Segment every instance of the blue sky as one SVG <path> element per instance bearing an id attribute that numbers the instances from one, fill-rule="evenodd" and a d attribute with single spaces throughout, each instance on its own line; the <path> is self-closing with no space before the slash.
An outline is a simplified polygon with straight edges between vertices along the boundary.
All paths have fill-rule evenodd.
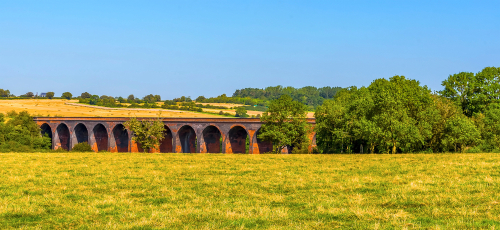
<path id="1" fill-rule="evenodd" d="M 159 94 L 164 99 L 185 96 L 216 96 L 224 93 L 231 95 L 235 89 L 251 87 L 261 88 L 278 85 L 298 87 L 309 86 L 368 86 L 374 79 L 402 75 L 417 80 L 435 90 L 441 90 L 441 82 L 451 74 L 464 71 L 477 72 L 488 66 L 500 66 L 500 1 L 256 1 L 204 1 L 0 1 L 0 87 L 18 95 L 29 91 L 36 92 L 55 91 L 57 96 L 68 90 L 77 96 L 86 91 L 94 94 L 116 96 Z"/>

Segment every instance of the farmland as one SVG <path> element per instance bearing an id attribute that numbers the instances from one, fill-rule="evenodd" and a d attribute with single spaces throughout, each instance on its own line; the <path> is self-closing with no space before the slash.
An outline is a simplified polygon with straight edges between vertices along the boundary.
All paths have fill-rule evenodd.
<path id="1" fill-rule="evenodd" d="M 204 113 L 199 113 L 187 111 L 181 111 L 161 110 L 161 115 L 158 110 L 136 109 L 112 109 L 87 107 L 67 104 L 68 103 L 77 103 L 79 100 L 70 100 L 54 99 L 50 100 L 44 99 L 23 99 L 21 100 L 0 100 L 0 112 L 6 113 L 8 111 L 14 110 L 18 112 L 25 110 L 34 116 L 40 115 L 41 116 L 77 117 L 157 117 L 160 115 L 163 117 L 222 117 L 217 115 Z"/>
<path id="2" fill-rule="evenodd" d="M 114 108 L 112 109 L 100 107 L 88 107 L 81 104 L 77 104 L 79 100 L 74 100 L 54 99 L 50 100 L 44 99 L 20 99 L 16 100 L 0 100 L 0 112 L 6 113 L 8 111 L 14 110 L 18 112 L 25 110 L 33 115 L 67 117 L 158 117 L 158 115 L 165 117 L 224 117 L 212 113 L 217 113 L 220 111 L 234 115 L 235 113 L 235 109 L 229 109 L 232 107 L 242 106 L 237 104 L 217 103 L 199 103 L 202 104 L 211 104 L 209 105 L 228 107 L 225 109 L 210 109 L 204 108 L 203 110 L 210 113 L 202 113 L 187 111 L 155 109 L 142 109 Z M 263 113 L 259 111 L 247 111 L 248 115 L 252 116 L 256 116 Z M 310 118 L 314 118 L 314 112 L 309 112 L 307 116 Z M 159 107 L 164 103 L 158 102 Z M 127 103 L 122 103 L 125 105 L 130 105 Z M 161 114 L 158 113 L 161 110 Z"/>
<path id="3" fill-rule="evenodd" d="M 0 228 L 126 228 L 143 229 L 160 228 L 215 229 L 223 228 L 322 229 L 342 228 L 379 229 L 419 229 L 469 229 L 473 228 L 492 229 L 500 224 L 500 157 L 496 154 L 416 154 L 394 155 L 251 155 L 183 154 L 106 153 L 70 153 L 1 153 L 0 159 Z"/>

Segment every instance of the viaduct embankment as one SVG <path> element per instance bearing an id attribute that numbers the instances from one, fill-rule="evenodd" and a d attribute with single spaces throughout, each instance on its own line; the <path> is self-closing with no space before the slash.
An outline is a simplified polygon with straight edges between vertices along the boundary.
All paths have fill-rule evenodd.
<path id="1" fill-rule="evenodd" d="M 257 136 L 263 123 L 257 118 L 159 118 L 165 126 L 164 138 L 158 147 L 150 151 L 153 152 L 200 153 L 244 153 L 257 154 L 267 152 L 271 152 L 273 147 L 271 143 L 260 140 Z M 41 127 L 42 135 L 47 133 L 52 140 L 52 149 L 62 148 L 70 151 L 76 143 L 88 142 L 94 151 L 125 152 L 136 152 L 143 151 L 140 145 L 132 140 L 133 133 L 125 128 L 124 124 L 130 118 L 116 117 L 34 117 L 35 122 Z M 313 131 L 309 136 L 311 149 L 316 145 L 315 134 Z M 315 119 L 306 119 L 309 124 L 315 125 Z M 147 120 L 152 118 L 136 118 L 140 120 Z"/>

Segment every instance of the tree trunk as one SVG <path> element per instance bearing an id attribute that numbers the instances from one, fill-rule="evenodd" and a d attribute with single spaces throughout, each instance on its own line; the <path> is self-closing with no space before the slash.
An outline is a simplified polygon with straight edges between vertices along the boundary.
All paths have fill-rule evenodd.
<path id="1" fill-rule="evenodd" d="M 396 143 L 397 142 L 393 141 L 392 154 L 396 154 Z"/>

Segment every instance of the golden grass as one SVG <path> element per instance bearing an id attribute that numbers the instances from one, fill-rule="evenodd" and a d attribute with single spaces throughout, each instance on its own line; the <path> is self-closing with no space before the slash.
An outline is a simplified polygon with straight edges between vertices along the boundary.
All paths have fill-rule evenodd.
<path id="1" fill-rule="evenodd" d="M 430 154 L 382 155 L 251 155 L 183 154 L 106 153 L 1 153 L 0 161 L 0 228 L 39 228 L 48 229 L 87 228 L 150 229 L 155 228 L 178 229 L 224 229 L 247 228 L 286 229 L 491 229 L 500 226 L 500 156 L 496 154 Z"/>
<path id="2" fill-rule="evenodd" d="M 12 110 L 19 112 L 25 110 L 34 115 L 68 117 L 145 117 L 156 117 L 159 115 L 159 111 L 149 110 L 123 109 L 115 109 L 111 110 L 96 108 L 91 108 L 65 104 L 68 103 L 77 103 L 77 100 L 70 100 L 54 99 L 50 100 L 46 99 L 26 99 L 24 100 L 0 100 L 0 112 L 5 113 Z M 161 113 L 161 117 L 221 117 L 216 115 L 186 111 L 173 111 L 163 110 Z"/>
<path id="3" fill-rule="evenodd" d="M 33 115 L 67 117 L 158 117 L 159 112 L 154 110 L 140 109 L 117 108 L 112 110 L 97 108 L 91 108 L 82 106 L 70 105 L 65 103 L 77 103 L 79 100 L 74 100 L 54 99 L 50 100 L 44 99 L 24 99 L 20 100 L 0 100 L 0 112 L 5 113 L 12 110 L 19 112 L 25 110 Z M 188 111 L 162 110 L 161 115 L 163 117 L 223 117 L 216 114 L 200 113 Z M 208 103 L 218 106 L 222 106 L 224 105 L 229 107 L 238 106 L 242 106 L 237 104 L 215 103 Z M 218 113 L 222 109 L 209 109 L 203 108 L 204 111 L 212 113 Z M 247 111 L 247 114 L 256 116 L 263 113 L 262 112 L 256 111 Z M 235 109 L 224 109 L 221 111 L 235 115 Z M 314 112 L 309 112 L 307 117 L 312 118 L 314 117 Z M 163 105 L 159 101 L 158 105 Z M 124 105 L 128 105 L 127 103 L 123 103 Z"/>

